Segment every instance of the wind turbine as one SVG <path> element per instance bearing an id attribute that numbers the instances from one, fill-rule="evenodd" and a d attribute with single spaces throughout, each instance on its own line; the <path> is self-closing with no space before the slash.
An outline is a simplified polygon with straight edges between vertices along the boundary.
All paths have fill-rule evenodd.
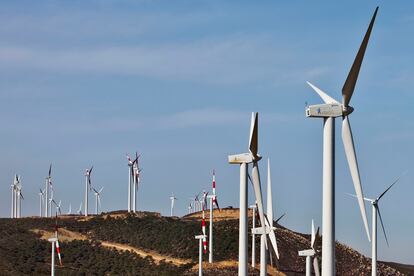
<path id="1" fill-rule="evenodd" d="M 77 209 L 77 214 L 81 216 L 82 214 L 81 209 L 82 211 L 82 204 L 83 204 L 81 201 L 78 211 Z"/>
<path id="2" fill-rule="evenodd" d="M 240 207 L 239 215 L 240 213 L 239 226 L 239 260 L 238 275 L 243 276 L 247 275 L 247 253 L 248 248 L 247 243 L 247 233 L 248 229 L 247 220 L 247 197 L 248 193 L 247 188 L 248 163 L 253 163 L 252 174 L 255 196 L 258 203 L 258 209 L 262 228 L 265 232 L 265 222 L 259 173 L 258 162 L 262 157 L 258 154 L 258 113 L 252 113 L 249 144 L 249 152 L 235 155 L 228 156 L 228 160 L 230 164 L 240 164 Z M 267 239 L 266 241 L 266 248 L 267 246 Z"/>
<path id="3" fill-rule="evenodd" d="M 379 216 L 382 228 L 387 245 L 389 248 L 389 245 L 382 218 L 379 207 L 379 201 L 400 179 L 402 175 L 401 175 L 382 193 L 375 199 L 365 198 L 363 199 L 368 202 L 372 205 L 372 276 L 376 276 L 377 274 L 377 216 Z M 355 197 L 357 196 L 349 194 L 352 196 Z"/>
<path id="4" fill-rule="evenodd" d="M 40 187 L 39 189 L 40 191 L 38 195 L 39 195 L 39 217 L 42 217 L 43 210 L 44 198 L 44 192 Z"/>
<path id="5" fill-rule="evenodd" d="M 174 196 L 174 194 L 173 192 L 171 197 L 170 195 L 171 205 L 171 216 L 173 216 L 174 212 L 174 204 L 175 200 L 179 200 Z"/>
<path id="6" fill-rule="evenodd" d="M 52 198 L 49 200 L 55 205 L 56 209 L 56 214 L 62 215 L 61 214 L 61 202 L 60 200 L 58 205 L 55 200 Z"/>
<path id="7" fill-rule="evenodd" d="M 49 167 L 48 176 L 46 178 L 45 191 L 44 189 L 45 195 L 45 217 L 49 217 L 49 205 L 48 207 L 49 199 L 49 185 L 51 188 L 52 184 L 51 175 L 52 169 L 52 165 L 51 163 Z"/>
<path id="8" fill-rule="evenodd" d="M 128 181 L 128 212 L 131 212 L 131 209 L 133 209 L 131 197 L 132 197 L 132 192 L 131 194 L 132 187 L 130 186 L 134 185 L 135 180 L 134 177 L 134 165 L 137 160 L 138 159 L 132 160 L 128 154 L 126 154 L 126 155 L 128 162 L 128 168 L 129 166 L 128 173 L 129 176 Z"/>
<path id="9" fill-rule="evenodd" d="M 359 205 L 366 232 L 370 241 L 367 218 L 359 172 L 351 128 L 348 116 L 355 110 L 349 105 L 356 83 L 365 52 L 377 13 L 378 6 L 374 13 L 368 28 L 350 71 L 342 89 L 342 104 L 337 101 L 309 82 L 308 83 L 322 99 L 326 104 L 308 106 L 306 110 L 306 117 L 324 118 L 323 151 L 323 189 L 322 232 L 322 275 L 335 275 L 335 214 L 334 210 L 335 172 L 334 164 L 335 156 L 335 144 L 334 140 L 335 134 L 335 117 L 342 117 L 343 121 L 342 128 L 342 138 L 346 155 Z"/>
<path id="10" fill-rule="evenodd" d="M 17 193 L 19 182 L 19 178 L 17 174 L 16 173 L 13 180 L 13 184 L 11 185 L 12 193 L 11 210 L 11 218 L 17 218 Z"/>
<path id="11" fill-rule="evenodd" d="M 16 195 L 16 201 L 15 199 L 16 207 L 16 214 L 17 218 L 21 218 L 21 201 L 25 199 L 24 198 L 22 192 L 21 178 L 18 174 L 17 176 Z"/>
<path id="12" fill-rule="evenodd" d="M 316 239 L 319 239 L 319 226 L 317 231 L 315 233 L 315 229 L 314 222 L 312 219 L 311 240 L 311 249 L 303 250 L 298 252 L 299 256 L 305 256 L 306 258 L 306 276 L 311 276 L 311 264 L 312 260 L 311 260 L 313 257 L 313 266 L 315 275 L 318 276 L 320 275 L 319 265 L 318 254 L 319 256 L 319 251 L 317 250 L 317 246 Z"/>
<path id="13" fill-rule="evenodd" d="M 133 162 L 132 170 L 133 176 L 133 212 L 135 213 L 137 209 L 136 207 L 137 195 L 138 188 L 140 181 L 140 175 L 141 169 L 139 168 L 138 161 L 140 157 L 136 151 L 136 158 Z"/>
<path id="14" fill-rule="evenodd" d="M 267 208 L 265 222 L 265 231 L 263 231 L 263 227 L 255 228 L 252 229 L 252 233 L 257 235 L 261 235 L 260 254 L 260 275 L 263 276 L 267 275 L 267 254 L 266 241 L 268 235 L 270 239 L 276 256 L 279 260 L 279 254 L 274 230 L 277 230 L 273 225 L 273 210 L 272 193 L 271 182 L 270 165 L 270 161 L 268 158 L 268 162 L 267 189 Z"/>
<path id="15" fill-rule="evenodd" d="M 71 202 L 69 205 L 69 209 L 67 215 L 71 215 L 72 213 L 71 206 Z"/>
<path id="16" fill-rule="evenodd" d="M 51 242 L 52 246 L 51 251 L 52 251 L 51 262 L 51 275 L 54 276 L 55 274 L 55 247 L 56 249 L 56 253 L 57 251 L 58 255 L 60 266 L 62 266 L 62 262 L 61 255 L 60 247 L 58 237 L 58 227 L 59 229 L 57 222 L 57 216 L 56 214 L 55 231 L 55 237 L 49 238 L 48 241 Z"/>
<path id="17" fill-rule="evenodd" d="M 203 240 L 203 251 L 205 255 L 207 251 L 207 240 L 206 229 L 205 214 L 205 210 L 207 207 L 207 198 L 208 192 L 207 194 L 204 190 L 203 192 L 202 203 L 202 232 L 204 237 Z"/>
<path id="18" fill-rule="evenodd" d="M 101 202 L 100 199 L 101 193 L 104 188 L 103 186 L 98 192 L 95 188 L 92 188 L 95 194 L 96 200 L 96 207 L 95 205 L 96 209 L 95 207 L 96 213 L 96 215 L 98 215 L 99 207 L 101 206 Z"/>
<path id="19" fill-rule="evenodd" d="M 91 190 L 92 186 L 91 183 L 91 174 L 93 169 L 93 165 L 90 169 L 86 169 L 85 174 L 85 214 L 83 215 L 88 216 L 88 191 Z"/>
<path id="20" fill-rule="evenodd" d="M 197 275 L 202 276 L 202 262 L 203 246 L 203 240 L 207 239 L 205 235 L 198 235 L 194 237 L 196 238 L 194 239 L 198 239 L 199 241 L 199 274 Z"/>
<path id="21" fill-rule="evenodd" d="M 213 211 L 214 205 L 220 210 L 217 199 L 216 190 L 215 171 L 214 169 L 213 171 L 212 188 L 212 192 L 213 194 L 206 197 L 209 199 L 210 209 L 210 213 L 209 232 L 209 263 L 213 263 Z"/>

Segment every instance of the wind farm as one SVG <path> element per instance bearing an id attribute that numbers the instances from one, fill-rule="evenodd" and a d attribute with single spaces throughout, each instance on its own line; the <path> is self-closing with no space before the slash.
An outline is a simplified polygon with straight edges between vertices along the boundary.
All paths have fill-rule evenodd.
<path id="1" fill-rule="evenodd" d="M 412 258 L 414 219 L 412 213 L 414 137 L 414 122 L 411 118 L 414 86 L 411 76 L 414 72 L 414 40 L 409 35 L 413 30 L 414 4 L 360 3 L 354 0 L 339 5 L 314 3 L 224 3 L 216 0 L 206 3 L 179 2 L 162 5 L 156 1 L 127 1 L 120 3 L 97 1 L 59 3 L 43 0 L 38 3 L 3 3 L 0 51 L 2 132 L 0 169 L 0 275 L 288 275 L 414 275 L 414 262 Z"/>

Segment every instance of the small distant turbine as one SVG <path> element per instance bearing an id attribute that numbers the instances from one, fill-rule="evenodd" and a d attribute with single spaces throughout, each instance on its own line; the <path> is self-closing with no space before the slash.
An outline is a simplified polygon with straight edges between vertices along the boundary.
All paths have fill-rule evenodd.
<path id="1" fill-rule="evenodd" d="M 381 225 L 383 232 L 387 245 L 388 247 L 389 245 L 382 218 L 380 211 L 379 204 L 379 200 L 397 183 L 400 179 L 402 175 L 401 175 L 382 193 L 375 199 L 364 198 L 365 201 L 369 202 L 372 206 L 372 276 L 376 276 L 377 274 L 377 216 L 379 216 Z M 355 195 L 351 195 L 351 196 L 356 197 Z"/>
<path id="2" fill-rule="evenodd" d="M 174 206 L 175 200 L 179 200 L 174 196 L 174 194 L 173 192 L 171 197 L 170 195 L 171 205 L 171 216 L 175 215 L 174 214 Z"/>
<path id="3" fill-rule="evenodd" d="M 83 204 L 81 201 L 78 211 L 77 209 L 77 214 L 81 216 L 82 214 L 82 210 L 81 212 L 82 208 L 82 204 Z"/>
<path id="4" fill-rule="evenodd" d="M 39 217 L 42 217 L 43 213 L 44 197 L 44 189 L 43 191 L 40 187 L 39 189 L 40 191 L 38 195 L 39 195 Z"/>
<path id="5" fill-rule="evenodd" d="M 71 215 L 72 213 L 71 206 L 71 202 L 69 205 L 69 209 L 67 215 Z"/>
<path id="6" fill-rule="evenodd" d="M 215 171 L 216 170 L 213 170 L 212 189 L 213 194 L 206 197 L 209 199 L 210 209 L 210 213 L 209 232 L 209 263 L 213 263 L 213 210 L 214 206 L 220 210 L 220 208 L 217 199 L 216 190 Z"/>
<path id="7" fill-rule="evenodd" d="M 45 200 L 44 202 L 45 206 L 44 210 L 45 210 L 44 216 L 47 217 L 49 217 L 49 212 L 50 206 L 48 205 L 49 203 L 49 188 L 52 188 L 52 180 L 51 176 L 52 168 L 52 164 L 50 164 L 49 168 L 48 175 L 46 178 L 45 188 L 44 190 L 45 196 Z"/>
<path id="8" fill-rule="evenodd" d="M 94 188 L 92 188 L 95 194 L 96 199 L 95 212 L 97 216 L 99 213 L 99 207 L 101 207 L 101 199 L 100 201 L 101 192 L 103 191 L 104 187 L 103 187 L 98 191 Z"/>
<path id="9" fill-rule="evenodd" d="M 92 189 L 91 180 L 91 174 L 93 169 L 93 165 L 90 169 L 86 169 L 85 174 L 85 211 L 84 215 L 87 216 L 88 216 L 88 191 Z"/>

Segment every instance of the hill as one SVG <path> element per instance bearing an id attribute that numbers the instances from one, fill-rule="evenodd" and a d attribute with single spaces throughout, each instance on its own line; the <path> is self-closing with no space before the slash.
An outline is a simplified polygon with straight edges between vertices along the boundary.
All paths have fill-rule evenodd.
<path id="1" fill-rule="evenodd" d="M 158 213 L 142 212 L 133 215 L 122 212 L 114 212 L 92 217 L 64 216 L 59 217 L 59 234 L 63 256 L 63 267 L 57 267 L 57 275 L 195 275 L 198 261 L 198 243 L 193 237 L 200 233 L 200 213 L 195 213 L 182 218 L 174 217 L 162 217 Z M 55 219 L 49 218 L 24 218 L 22 219 L 0 219 L 0 267 L 1 275 L 46 275 L 50 273 L 50 244 L 46 240 L 53 235 Z M 205 275 L 237 275 L 238 233 L 238 209 L 224 209 L 220 212 L 215 210 L 214 236 L 215 244 L 214 264 L 210 265 L 204 262 Z M 268 271 L 272 275 L 304 275 L 305 259 L 298 257 L 297 252 L 309 246 L 309 235 L 294 232 L 279 225 L 277 231 L 277 238 L 280 254 L 280 260 L 273 260 L 276 268 Z M 370 260 L 344 244 L 336 243 L 338 275 L 370 275 Z M 379 263 L 380 275 L 411 275 L 413 266 L 389 263 Z M 248 275 L 258 275 L 258 269 L 251 269 Z M 258 246 L 255 252 L 260 252 Z"/>

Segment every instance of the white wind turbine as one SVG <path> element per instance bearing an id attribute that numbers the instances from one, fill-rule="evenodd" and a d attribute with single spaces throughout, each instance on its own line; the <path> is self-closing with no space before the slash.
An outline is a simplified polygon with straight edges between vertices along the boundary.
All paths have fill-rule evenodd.
<path id="1" fill-rule="evenodd" d="M 17 177 L 16 194 L 16 201 L 15 199 L 16 207 L 16 216 L 17 218 L 21 218 L 21 203 L 24 198 L 22 192 L 21 178 L 18 174 Z"/>
<path id="2" fill-rule="evenodd" d="M 85 211 L 84 215 L 87 216 L 88 216 L 88 191 L 92 189 L 91 180 L 91 174 L 93 169 L 93 165 L 90 169 L 86 169 L 85 174 Z"/>
<path id="3" fill-rule="evenodd" d="M 139 167 L 139 163 L 138 161 L 140 157 L 136 151 L 136 158 L 133 162 L 132 170 L 133 176 L 133 207 L 132 205 L 134 214 L 137 210 L 137 195 L 138 189 L 140 182 L 140 176 L 141 170 Z"/>
<path id="4" fill-rule="evenodd" d="M 260 179 L 258 165 L 258 161 L 262 158 L 258 153 L 258 113 L 252 113 L 249 144 L 249 152 L 235 155 L 228 156 L 228 162 L 231 164 L 240 164 L 240 184 L 239 229 L 239 251 L 238 274 L 239 276 L 243 276 L 247 275 L 247 264 L 248 248 L 247 243 L 248 241 L 247 209 L 247 199 L 248 195 L 247 186 L 248 164 L 253 162 L 252 175 L 253 181 L 252 181 L 256 198 L 258 205 L 258 210 L 262 228 L 265 232 L 265 221 L 263 207 Z M 267 239 L 265 242 L 267 248 Z"/>
<path id="5" fill-rule="evenodd" d="M 13 179 L 13 184 L 11 185 L 12 193 L 11 210 L 11 218 L 17 218 L 17 193 L 19 182 L 19 178 L 17 174 L 16 173 Z"/>
<path id="6" fill-rule="evenodd" d="M 377 216 L 379 216 L 381 225 L 387 245 L 388 247 L 389 245 L 388 240 L 386 234 L 385 229 L 380 211 L 379 206 L 379 200 L 400 180 L 401 176 L 400 176 L 381 194 L 375 199 L 365 198 L 364 199 L 372 205 L 372 276 L 376 276 L 377 274 Z M 354 195 L 350 195 L 354 197 L 356 196 Z"/>
<path id="7" fill-rule="evenodd" d="M 171 205 L 171 216 L 175 215 L 174 214 L 174 206 L 175 200 L 179 200 L 174 196 L 174 194 L 173 192 L 171 197 L 170 195 Z"/>
<path id="8" fill-rule="evenodd" d="M 81 212 L 82 208 L 82 204 L 83 204 L 81 201 L 79 208 L 76 213 L 81 216 L 82 214 L 82 210 Z"/>
<path id="9" fill-rule="evenodd" d="M 312 219 L 311 240 L 311 248 L 306 250 L 303 250 L 298 252 L 299 256 L 305 256 L 306 258 L 306 276 L 311 276 L 312 272 L 311 271 L 311 267 L 312 257 L 313 259 L 313 265 L 315 276 L 319 276 L 320 274 L 319 265 L 319 261 L 317 255 L 320 253 L 317 249 L 316 239 L 319 238 L 319 229 L 315 232 L 314 222 Z"/>
<path id="10" fill-rule="evenodd" d="M 335 153 L 335 126 L 334 122 L 336 117 L 342 117 L 343 121 L 342 128 L 342 138 L 353 182 L 366 232 L 370 241 L 367 217 L 364 203 L 363 194 L 351 128 L 349 121 L 348 115 L 352 113 L 354 109 L 349 105 L 356 83 L 365 52 L 378 9 L 377 7 L 372 18 L 367 31 L 360 47 L 350 71 L 342 89 L 342 93 L 343 99 L 342 104 L 332 98 L 315 86 L 308 82 L 325 103 L 323 104 L 308 106 L 306 110 L 306 117 L 324 118 L 323 151 L 323 194 L 322 227 L 322 275 L 335 275 L 335 213 L 334 209 L 335 173 L 334 167 Z"/>
<path id="11" fill-rule="evenodd" d="M 53 198 L 50 199 L 51 203 L 53 203 L 55 206 L 56 210 L 56 214 L 62 215 L 61 214 L 61 201 L 59 201 L 59 204 L 57 203 L 56 202 Z"/>
<path id="12" fill-rule="evenodd" d="M 135 199 L 132 199 L 132 192 L 133 188 L 134 190 L 136 189 L 131 186 L 134 186 L 135 188 L 135 180 L 134 173 L 135 175 L 134 168 L 135 163 L 137 160 L 138 159 L 132 160 L 128 154 L 126 154 L 126 155 L 128 162 L 128 176 L 129 174 L 128 181 L 128 212 L 132 212 L 131 211 L 133 208 L 133 201 L 135 201 Z M 138 158 L 137 152 L 136 155 Z"/>
<path id="13" fill-rule="evenodd" d="M 265 222 L 266 227 L 264 232 L 262 227 L 252 229 L 252 233 L 256 235 L 261 235 L 260 254 L 260 275 L 263 276 L 267 275 L 267 255 L 266 240 L 268 235 L 270 239 L 275 253 L 278 260 L 279 258 L 279 254 L 276 239 L 275 232 L 273 232 L 277 229 L 273 226 L 273 208 L 272 193 L 271 182 L 270 165 L 270 161 L 268 158 L 268 164 L 267 187 L 267 208 Z M 278 220 L 283 217 L 282 215 Z"/>
<path id="14" fill-rule="evenodd" d="M 67 215 L 71 215 L 72 214 L 71 203 L 69 205 L 69 209 Z"/>
<path id="15" fill-rule="evenodd" d="M 214 204 L 220 211 L 220 208 L 218 204 L 216 192 L 215 169 L 214 171 L 213 169 L 212 189 L 212 195 L 206 196 L 209 200 L 210 208 L 210 213 L 209 232 L 209 263 L 213 263 L 213 212 Z"/>
<path id="16" fill-rule="evenodd" d="M 194 238 L 199 240 L 199 274 L 197 275 L 202 276 L 202 263 L 203 247 L 203 240 L 207 239 L 206 238 L 206 235 L 198 235 Z"/>
<path id="17" fill-rule="evenodd" d="M 44 189 L 43 191 L 40 187 L 39 189 L 40 191 L 38 195 L 39 195 L 39 217 L 42 217 L 43 210 L 44 200 Z"/>
<path id="18" fill-rule="evenodd" d="M 44 211 L 45 209 L 45 217 L 49 217 L 49 208 L 50 210 L 48 203 L 49 205 L 49 187 L 51 187 L 52 183 L 51 176 L 52 164 L 50 164 L 49 171 L 48 170 L 48 175 L 46 178 L 45 188 L 44 190 L 45 196 L 45 200 L 44 202 L 45 206 Z"/>
<path id="19" fill-rule="evenodd" d="M 103 187 L 98 191 L 94 188 L 92 188 L 95 194 L 96 199 L 95 212 L 97 216 L 99 212 L 99 208 L 101 205 L 101 199 L 100 201 L 101 192 L 103 191 L 104 187 Z"/>

